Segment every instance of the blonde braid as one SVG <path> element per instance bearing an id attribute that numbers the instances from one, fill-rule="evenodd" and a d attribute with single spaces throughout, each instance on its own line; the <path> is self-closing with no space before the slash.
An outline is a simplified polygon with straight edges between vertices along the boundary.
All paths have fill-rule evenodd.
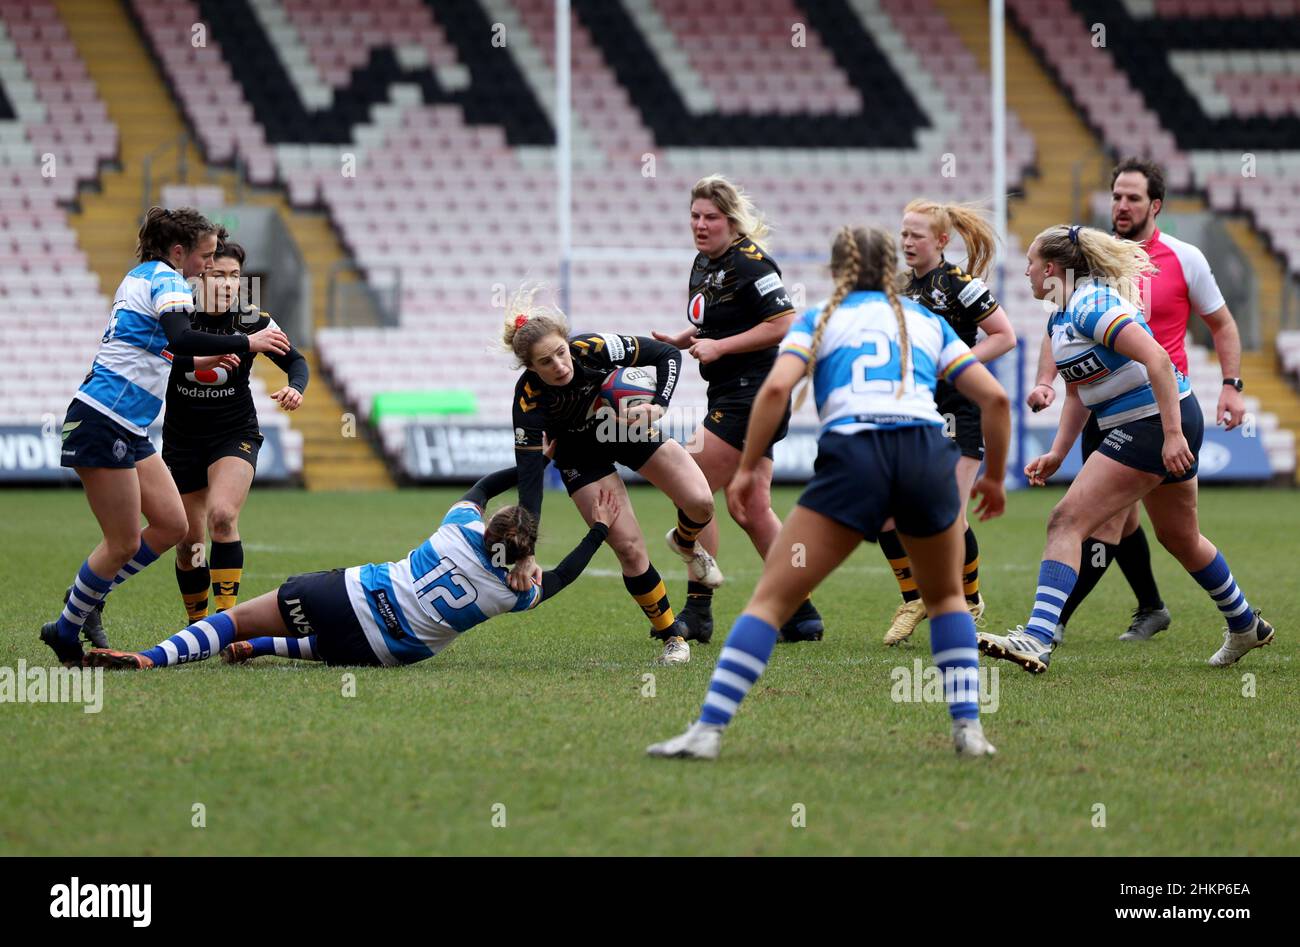
<path id="1" fill-rule="evenodd" d="M 893 398 L 902 398 L 902 394 L 907 387 L 907 360 L 911 354 L 911 343 L 907 337 L 907 323 L 906 314 L 902 309 L 902 303 L 898 301 L 898 278 L 894 273 L 898 266 L 898 252 L 894 246 L 893 238 L 876 243 L 880 257 L 880 286 L 889 302 L 889 306 L 894 312 L 894 319 L 898 319 L 898 389 Z"/>
<path id="2" fill-rule="evenodd" d="M 856 286 L 861 266 L 861 256 L 857 241 L 851 229 L 846 226 L 841 229 L 837 235 L 832 248 L 832 260 L 839 256 L 843 258 L 843 264 L 837 266 L 838 271 L 835 289 L 819 317 L 811 340 L 809 357 L 804 374 L 806 381 L 794 403 L 794 411 L 799 409 L 813 385 L 812 380 L 818 351 L 830 316 Z"/>

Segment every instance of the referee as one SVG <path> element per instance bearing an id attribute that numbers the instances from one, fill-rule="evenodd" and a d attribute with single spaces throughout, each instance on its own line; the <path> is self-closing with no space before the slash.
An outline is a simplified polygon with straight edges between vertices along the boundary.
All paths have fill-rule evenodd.
<path id="1" fill-rule="evenodd" d="M 237 521 L 252 482 L 263 438 L 249 384 L 255 354 L 198 357 L 192 370 L 174 367 L 167 386 L 162 456 L 180 492 L 187 519 L 186 535 L 177 547 L 176 577 L 190 623 L 207 616 L 210 584 L 217 612 L 232 608 L 237 602 L 244 557 Z M 204 277 L 201 305 L 191 318 L 194 330 L 221 335 L 252 334 L 276 324 L 269 314 L 242 303 L 239 290 L 246 253 L 222 228 L 212 267 Z M 300 407 L 309 377 L 308 361 L 292 346 L 286 354 L 267 354 L 287 375 L 288 384 L 270 396 L 287 412 Z M 204 555 L 206 536 L 211 535 L 211 556 Z"/>
<path id="2" fill-rule="evenodd" d="M 1156 220 L 1165 198 L 1165 180 L 1162 168 L 1148 159 L 1129 157 L 1120 161 L 1112 171 L 1112 228 L 1115 236 L 1140 243 L 1159 270 L 1142 289 L 1144 315 L 1157 341 L 1166 349 L 1175 367 L 1185 375 L 1189 372 L 1184 340 L 1193 310 L 1209 327 L 1223 376 L 1215 420 L 1229 431 L 1243 423 L 1245 408 L 1240 374 L 1241 346 L 1238 329 L 1205 257 L 1197 247 L 1160 232 Z M 1085 540 L 1078 581 L 1061 611 L 1055 639 L 1059 640 L 1071 616 L 1114 560 L 1118 563 L 1138 600 L 1129 627 L 1119 638 L 1125 641 L 1145 641 L 1171 625 L 1171 617 L 1161 597 L 1152 572 L 1149 548 L 1136 503 Z M 1034 412 L 1049 406 L 1055 398 L 1053 383 L 1057 373 L 1048 335 L 1044 337 L 1035 385 L 1026 402 Z M 1094 416 L 1090 416 L 1080 440 L 1084 461 L 1099 446 L 1103 438 Z"/>

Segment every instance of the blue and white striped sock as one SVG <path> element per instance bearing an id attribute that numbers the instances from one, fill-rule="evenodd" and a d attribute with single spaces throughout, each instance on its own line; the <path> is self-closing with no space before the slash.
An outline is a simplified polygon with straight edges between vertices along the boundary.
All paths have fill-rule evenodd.
<path id="1" fill-rule="evenodd" d="M 934 664 L 939 668 L 943 677 L 945 697 L 950 715 L 954 719 L 979 719 L 978 653 L 975 624 L 968 610 L 962 610 L 933 616 L 929 619 L 931 646 Z"/>
<path id="2" fill-rule="evenodd" d="M 161 667 L 202 660 L 217 654 L 225 647 L 235 640 L 236 632 L 234 622 L 227 613 L 218 613 L 193 624 L 154 647 L 141 653 L 151 659 L 155 667 Z"/>
<path id="3" fill-rule="evenodd" d="M 316 635 L 312 635 L 299 638 L 287 637 L 258 637 L 247 641 L 253 648 L 252 657 L 265 656 L 273 656 L 306 660 L 321 660 L 316 649 Z"/>
<path id="4" fill-rule="evenodd" d="M 136 552 L 128 562 L 118 572 L 113 580 L 110 592 L 115 589 L 129 578 L 153 563 L 157 559 L 159 554 L 151 549 L 146 543 L 141 535 L 139 546 Z"/>
<path id="5" fill-rule="evenodd" d="M 1039 579 L 1033 609 L 1029 619 L 1024 626 L 1027 633 L 1047 645 L 1053 645 L 1057 640 L 1055 631 L 1060 619 L 1061 609 L 1067 600 L 1078 579 L 1078 572 L 1060 561 L 1044 559 L 1040 565 Z"/>
<path id="6" fill-rule="evenodd" d="M 1229 629 L 1234 632 L 1243 632 L 1253 626 L 1255 620 L 1253 612 L 1248 602 L 1236 583 L 1222 554 L 1216 551 L 1215 557 L 1206 567 L 1190 574 L 1209 594 L 1227 621 Z"/>
<path id="7" fill-rule="evenodd" d="M 67 642 L 76 640 L 90 612 L 100 604 L 105 596 L 112 588 L 111 580 L 101 578 L 90 570 L 88 560 L 82 564 L 71 588 L 68 600 L 57 621 L 59 637 Z"/>
<path id="8" fill-rule="evenodd" d="M 763 672 L 776 642 L 778 634 L 777 628 L 752 615 L 742 614 L 734 623 L 718 659 L 699 718 L 701 723 L 727 726 L 739 707 L 740 703 Z"/>

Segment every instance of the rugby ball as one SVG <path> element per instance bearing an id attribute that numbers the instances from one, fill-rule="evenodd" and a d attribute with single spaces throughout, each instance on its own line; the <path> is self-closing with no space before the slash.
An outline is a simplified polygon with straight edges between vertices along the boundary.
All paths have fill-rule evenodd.
<path id="1" fill-rule="evenodd" d="M 619 418 L 626 417 L 628 410 L 638 404 L 653 402 L 657 381 L 652 373 L 641 367 L 625 367 L 617 370 L 607 377 L 603 383 L 593 406 L 593 412 L 598 412 L 605 407 L 612 409 Z"/>

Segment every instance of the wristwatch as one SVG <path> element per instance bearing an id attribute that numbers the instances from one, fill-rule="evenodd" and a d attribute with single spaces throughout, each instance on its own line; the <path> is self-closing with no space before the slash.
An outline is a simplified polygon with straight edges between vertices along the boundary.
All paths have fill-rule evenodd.
<path id="1" fill-rule="evenodd" d="M 1240 393 L 1244 387 L 1244 381 L 1238 377 L 1236 378 L 1225 378 L 1223 381 L 1223 386 L 1233 388 Z"/>

